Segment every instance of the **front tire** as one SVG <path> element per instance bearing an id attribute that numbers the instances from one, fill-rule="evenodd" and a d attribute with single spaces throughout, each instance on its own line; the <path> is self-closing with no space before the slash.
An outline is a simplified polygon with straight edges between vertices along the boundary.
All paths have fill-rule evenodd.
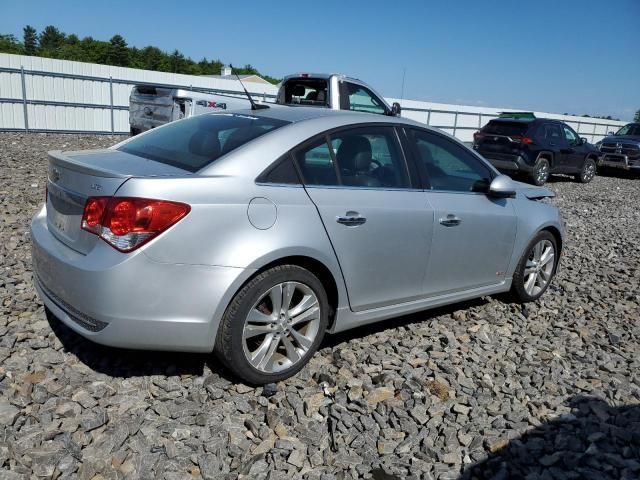
<path id="1" fill-rule="evenodd" d="M 537 186 L 541 186 L 545 184 L 549 177 L 550 173 L 550 165 L 549 161 L 545 158 L 539 158 L 536 163 L 532 172 L 530 178 L 533 184 Z"/>
<path id="2" fill-rule="evenodd" d="M 597 167 L 595 161 L 591 158 L 587 158 L 584 162 L 580 173 L 577 179 L 582 183 L 588 183 L 592 181 L 596 174 Z"/>
<path id="3" fill-rule="evenodd" d="M 524 303 L 537 300 L 547 289 L 555 273 L 558 260 L 558 251 L 556 239 L 549 231 L 541 231 L 536 236 L 529 244 L 516 268 L 513 279 L 512 288 L 512 292 L 517 299 Z"/>
<path id="4" fill-rule="evenodd" d="M 236 295 L 227 309 L 219 327 L 214 351 L 227 367 L 242 380 L 250 384 L 258 385 L 280 381 L 292 376 L 304 367 L 321 343 L 328 323 L 329 305 L 326 293 L 320 280 L 310 271 L 296 265 L 282 265 L 270 269 L 258 275 L 246 284 Z"/>

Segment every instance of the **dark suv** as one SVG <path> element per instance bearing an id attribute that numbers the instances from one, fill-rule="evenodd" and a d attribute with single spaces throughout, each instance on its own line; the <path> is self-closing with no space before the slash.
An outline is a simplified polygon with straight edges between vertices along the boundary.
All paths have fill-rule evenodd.
<path id="1" fill-rule="evenodd" d="M 557 120 L 535 118 L 531 115 L 524 118 L 515 118 L 505 117 L 492 120 L 479 131 L 474 134 L 474 149 L 500 170 L 509 174 L 524 174 L 534 185 L 544 185 L 550 174 L 561 173 L 572 174 L 583 183 L 589 183 L 595 176 L 599 153 L 595 146 L 590 144 L 565 123 Z"/>

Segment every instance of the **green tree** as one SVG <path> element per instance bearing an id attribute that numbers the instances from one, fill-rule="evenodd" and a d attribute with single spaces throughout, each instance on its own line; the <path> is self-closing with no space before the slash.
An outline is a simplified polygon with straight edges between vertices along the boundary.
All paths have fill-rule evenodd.
<path id="1" fill-rule="evenodd" d="M 23 29 L 23 36 L 24 54 L 27 55 L 34 56 L 37 54 L 38 44 L 38 37 L 36 29 L 30 25 L 26 25 Z"/>
<path id="2" fill-rule="evenodd" d="M 65 34 L 59 31 L 55 26 L 49 25 L 43 31 L 40 36 L 40 47 L 41 51 L 44 55 L 42 56 L 55 56 L 56 52 L 63 44 L 65 40 Z"/>
<path id="3" fill-rule="evenodd" d="M 124 38 L 120 35 L 116 33 L 110 40 L 109 54 L 108 55 L 109 64 L 119 66 L 128 66 L 129 58 L 127 44 Z"/>
<path id="4" fill-rule="evenodd" d="M 637 110 L 634 116 L 633 122 L 640 122 L 640 109 L 638 110 Z"/>
<path id="5" fill-rule="evenodd" d="M 19 42 L 14 35 L 0 35 L 0 52 L 6 53 L 21 54 L 23 53 L 23 47 Z"/>

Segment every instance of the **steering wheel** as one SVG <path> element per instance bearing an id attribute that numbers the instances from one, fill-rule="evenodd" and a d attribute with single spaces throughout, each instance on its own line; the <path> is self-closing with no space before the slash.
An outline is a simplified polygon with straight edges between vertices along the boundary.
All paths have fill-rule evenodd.
<path id="1" fill-rule="evenodd" d="M 382 165 L 378 160 L 374 159 L 372 159 L 371 162 L 372 163 L 376 165 L 378 169 L 382 167 Z"/>

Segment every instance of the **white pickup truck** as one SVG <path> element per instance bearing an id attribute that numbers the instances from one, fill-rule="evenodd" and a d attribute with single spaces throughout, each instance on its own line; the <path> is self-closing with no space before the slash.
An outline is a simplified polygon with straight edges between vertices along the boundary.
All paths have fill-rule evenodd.
<path id="1" fill-rule="evenodd" d="M 389 106 L 386 101 L 367 84 L 359 80 L 338 74 L 320 74 L 303 73 L 286 76 L 281 83 L 274 103 L 291 106 L 309 106 L 339 110 L 348 110 L 395 116 L 400 116 L 401 109 L 398 103 Z M 132 90 L 130 97 L 129 119 L 131 136 L 175 120 L 218 110 L 235 110 L 252 108 L 249 99 L 240 92 L 237 96 L 205 93 L 184 89 L 159 87 L 148 85 L 137 85 Z M 263 98 L 262 103 L 270 103 Z"/>

